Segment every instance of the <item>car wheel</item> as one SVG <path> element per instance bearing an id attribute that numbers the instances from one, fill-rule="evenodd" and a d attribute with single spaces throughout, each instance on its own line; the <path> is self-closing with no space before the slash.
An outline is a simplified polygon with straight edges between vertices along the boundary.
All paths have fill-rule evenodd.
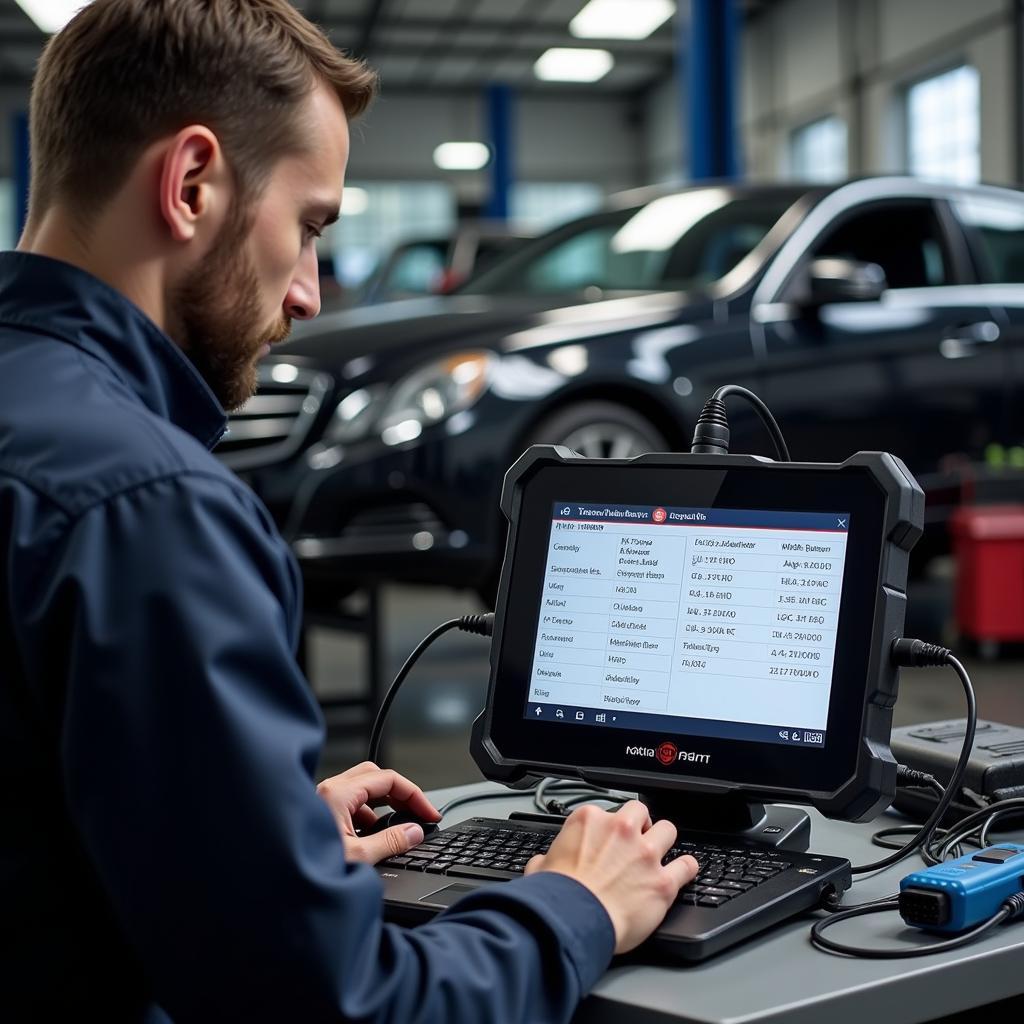
<path id="1" fill-rule="evenodd" d="M 647 418 L 627 407 L 613 402 L 592 401 L 569 406 L 554 413 L 531 430 L 529 444 L 542 443 L 563 445 L 585 457 L 604 458 L 630 458 L 647 452 L 671 450 L 664 436 Z M 475 590 L 486 606 L 493 610 L 498 584 L 502 546 L 496 553 L 496 562 L 486 578 Z"/>
<path id="2" fill-rule="evenodd" d="M 531 443 L 545 443 L 562 445 L 587 458 L 630 458 L 647 452 L 670 450 L 665 437 L 647 418 L 628 407 L 613 402 L 593 401 L 567 407 L 554 413 L 535 427 L 531 434 Z"/>

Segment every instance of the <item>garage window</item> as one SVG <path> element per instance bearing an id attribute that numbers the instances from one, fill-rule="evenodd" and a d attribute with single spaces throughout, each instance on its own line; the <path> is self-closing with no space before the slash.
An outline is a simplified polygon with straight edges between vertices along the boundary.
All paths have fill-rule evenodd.
<path id="1" fill-rule="evenodd" d="M 829 182 L 841 180 L 847 176 L 847 131 L 845 122 L 837 116 L 828 116 L 809 123 L 795 130 L 790 137 L 790 171 L 795 178 L 806 181 Z"/>
<path id="2" fill-rule="evenodd" d="M 366 194 L 365 208 L 356 215 L 346 215 L 330 230 L 329 239 L 339 279 L 347 286 L 352 287 L 362 282 L 377 264 L 398 244 L 421 237 L 445 236 L 454 230 L 456 221 L 455 199 L 451 189 L 445 183 L 423 182 L 382 182 L 352 181 L 351 185 L 362 188 Z"/>
<path id="3" fill-rule="evenodd" d="M 964 184 L 976 183 L 980 177 L 980 86 L 978 69 L 965 65 L 940 75 L 920 81 L 909 88 L 906 95 L 907 165 L 910 173 L 921 177 Z"/>

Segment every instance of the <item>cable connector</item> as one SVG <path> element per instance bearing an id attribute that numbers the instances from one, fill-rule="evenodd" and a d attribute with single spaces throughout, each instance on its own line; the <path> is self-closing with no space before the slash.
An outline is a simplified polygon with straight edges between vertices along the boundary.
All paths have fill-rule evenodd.
<path id="1" fill-rule="evenodd" d="M 931 788 L 938 784 L 938 780 L 931 774 L 913 769 L 903 764 L 897 764 L 897 783 L 906 786 L 914 786 Z"/>
<path id="2" fill-rule="evenodd" d="M 819 900 L 819 908 L 833 914 L 841 909 L 842 894 L 833 884 L 829 884 L 822 890 Z"/>
<path id="3" fill-rule="evenodd" d="M 691 454 L 708 454 L 725 455 L 729 453 L 730 432 L 724 402 L 716 396 L 712 396 L 705 403 L 695 426 L 691 449 Z"/>
<path id="4" fill-rule="evenodd" d="M 790 461 L 790 455 L 778 424 L 763 401 L 751 391 L 738 385 L 726 385 L 721 387 L 705 402 L 695 427 L 691 449 L 691 454 L 729 455 L 730 434 L 724 401 L 729 396 L 741 397 L 751 405 L 771 435 L 779 461 Z"/>
<path id="5" fill-rule="evenodd" d="M 892 642 L 891 655 L 894 664 L 901 667 L 918 667 L 941 666 L 949 663 L 952 653 L 949 649 L 917 639 L 900 638 Z"/>
<path id="6" fill-rule="evenodd" d="M 463 616 L 458 620 L 458 628 L 463 631 L 489 637 L 493 634 L 494 620 L 494 613 L 484 613 L 471 615 Z"/>
<path id="7" fill-rule="evenodd" d="M 1024 916 L 1024 892 L 1019 892 L 1005 899 L 1001 906 L 1008 911 L 1008 915 L 1005 920 L 1012 921 Z"/>

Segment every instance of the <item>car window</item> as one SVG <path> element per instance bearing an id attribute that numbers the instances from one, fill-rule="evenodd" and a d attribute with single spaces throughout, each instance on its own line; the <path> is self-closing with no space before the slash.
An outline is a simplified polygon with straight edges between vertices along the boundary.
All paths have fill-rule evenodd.
<path id="1" fill-rule="evenodd" d="M 969 197 L 954 204 L 957 213 L 975 240 L 980 260 L 979 272 L 983 281 L 989 283 L 1024 283 L 1024 198 L 1017 202 L 981 197 Z"/>
<path id="2" fill-rule="evenodd" d="M 652 254 L 639 251 L 617 252 L 610 243 L 619 230 L 616 225 L 605 225 L 575 235 L 525 267 L 522 280 L 528 293 L 559 292 L 581 290 L 590 286 L 628 290 L 649 288 L 654 269 L 650 265 Z"/>
<path id="3" fill-rule="evenodd" d="M 940 286 L 952 283 L 949 257 L 941 225 L 931 202 L 924 200 L 914 203 L 882 203 L 860 208 L 827 232 L 811 249 L 812 258 L 836 257 L 877 264 L 884 270 L 889 288 L 915 288 Z"/>
<path id="4" fill-rule="evenodd" d="M 524 294 L 577 292 L 593 286 L 606 291 L 645 291 L 693 288 L 720 279 L 746 257 L 794 202 L 798 194 L 774 193 L 766 197 L 737 197 L 723 188 L 707 188 L 661 196 L 642 206 L 592 216 L 564 226 L 530 243 L 475 279 L 464 291 L 495 294 Z"/>
<path id="5" fill-rule="evenodd" d="M 397 254 L 389 272 L 385 287 L 388 291 L 418 293 L 425 294 L 431 292 L 444 271 L 446 256 L 443 245 L 430 243 L 411 245 Z"/>

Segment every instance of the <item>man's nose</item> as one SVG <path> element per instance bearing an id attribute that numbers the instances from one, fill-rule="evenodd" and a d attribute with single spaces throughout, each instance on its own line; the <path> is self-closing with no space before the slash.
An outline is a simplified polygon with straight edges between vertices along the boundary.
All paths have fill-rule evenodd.
<path id="1" fill-rule="evenodd" d="M 314 318 L 320 313 L 321 303 L 319 281 L 316 265 L 314 260 L 313 268 L 297 274 L 287 292 L 283 306 L 285 315 L 291 319 L 302 320 L 309 320 Z"/>

